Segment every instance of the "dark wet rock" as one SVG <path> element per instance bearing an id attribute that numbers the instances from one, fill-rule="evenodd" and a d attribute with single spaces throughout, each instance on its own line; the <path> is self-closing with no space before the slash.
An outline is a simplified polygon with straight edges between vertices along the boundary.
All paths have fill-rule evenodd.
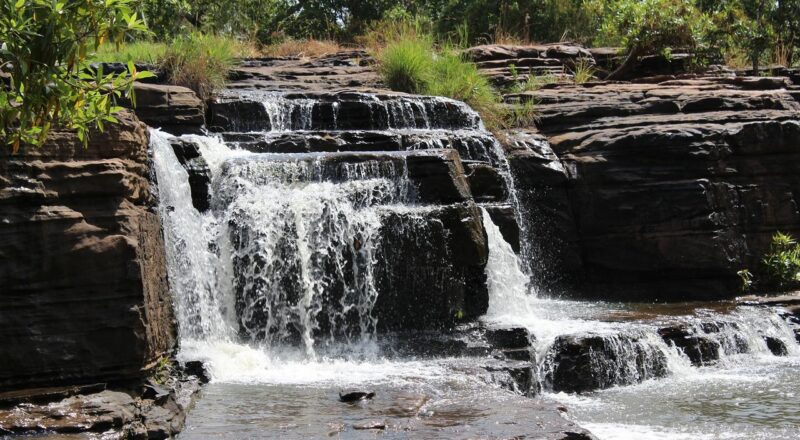
<path id="1" fill-rule="evenodd" d="M 409 179 L 417 186 L 420 202 L 433 203 L 447 204 L 463 202 L 472 198 L 468 181 L 458 153 L 454 150 L 436 150 L 427 154 L 423 152 L 407 156 L 406 165 Z"/>
<path id="2" fill-rule="evenodd" d="M 532 336 L 526 328 L 516 327 L 518 328 L 490 328 L 486 330 L 485 335 L 486 339 L 494 348 L 507 349 L 511 349 L 530 348 L 532 345 Z"/>
<path id="3" fill-rule="evenodd" d="M 202 361 L 186 361 L 182 366 L 184 374 L 195 377 L 202 383 L 206 383 L 210 382 L 210 376 L 207 369 L 205 365 Z"/>
<path id="4" fill-rule="evenodd" d="M 171 85 L 136 83 L 134 89 L 136 100 L 136 106 L 132 107 L 140 120 L 150 126 L 162 129 L 167 132 L 177 135 L 192 133 L 197 134 L 202 133 L 202 127 L 205 123 L 205 105 L 190 88 Z"/>
<path id="5" fill-rule="evenodd" d="M 508 191 L 505 180 L 497 169 L 488 164 L 482 163 L 470 163 L 466 165 L 466 174 L 473 197 L 478 202 L 483 202 L 488 203 L 505 201 L 508 197 Z"/>
<path id="6" fill-rule="evenodd" d="M 595 84 L 583 86 L 560 85 L 532 92 L 507 96 L 506 100 L 536 99 L 539 116 L 538 127 L 547 138 L 567 176 L 564 184 L 550 183 L 550 194 L 562 194 L 559 201 L 550 196 L 545 199 L 565 220 L 547 222 L 566 232 L 548 234 L 575 244 L 581 265 L 568 265 L 566 261 L 553 260 L 551 273 L 565 272 L 565 267 L 582 268 L 585 279 L 583 294 L 606 297 L 670 300 L 731 297 L 736 294 L 739 281 L 736 272 L 742 267 L 758 267 L 758 258 L 768 249 L 770 231 L 800 229 L 800 212 L 797 197 L 800 181 L 787 167 L 799 153 L 792 145 L 798 134 L 799 103 L 775 83 L 707 77 L 648 84 Z M 525 209 L 539 206 L 541 198 L 522 199 Z M 521 183 L 524 176 L 537 176 L 532 172 L 516 172 Z M 513 147 L 509 153 L 513 168 L 515 152 Z M 570 219 L 575 227 L 569 231 Z"/>
<path id="7" fill-rule="evenodd" d="M 268 131 L 272 129 L 305 130 L 383 130 L 395 128 L 458 129 L 478 127 L 478 117 L 467 107 L 459 102 L 439 98 L 388 93 L 369 94 L 347 91 L 325 93 L 319 92 L 288 93 L 279 98 L 275 95 L 265 94 L 261 95 L 255 94 L 245 98 L 235 95 L 219 97 L 209 104 L 210 119 L 209 128 L 215 131 Z M 274 102 L 286 115 L 281 127 L 272 127 L 269 115 L 262 102 Z"/>
<path id="8" fill-rule="evenodd" d="M 242 100 L 229 100 L 225 101 L 210 101 L 208 111 L 209 115 L 208 128 L 213 131 L 240 132 L 259 131 L 268 131 L 272 129 L 268 113 L 263 104 L 259 102 Z"/>
<path id="9" fill-rule="evenodd" d="M 705 336 L 698 335 L 688 328 L 684 326 L 664 327 L 658 331 L 662 338 L 668 343 L 682 350 L 690 360 L 693 365 L 698 366 L 712 364 L 720 359 L 721 344 L 715 340 Z"/>
<path id="10" fill-rule="evenodd" d="M 474 204 L 466 203 L 433 209 L 426 213 L 390 213 L 384 219 L 382 230 L 381 255 L 377 269 L 379 294 L 374 310 L 380 326 L 387 329 L 398 329 L 444 327 L 457 321 L 473 319 L 484 313 L 488 307 L 488 294 L 484 269 L 488 256 L 487 240 L 478 208 Z"/>
<path id="11" fill-rule="evenodd" d="M 575 288 L 582 281 L 583 265 L 574 212 L 569 196 L 567 171 L 543 135 L 523 130 L 505 132 L 503 139 L 509 164 L 515 180 L 516 194 L 522 212 L 521 216 L 526 222 L 527 236 L 522 238 L 530 245 L 531 261 L 527 262 L 538 288 L 545 292 L 562 294 Z"/>
<path id="12" fill-rule="evenodd" d="M 205 212 L 210 207 L 209 190 L 211 179 L 211 172 L 206 161 L 200 153 L 199 146 L 193 142 L 181 139 L 175 139 L 170 143 L 178 160 L 188 174 L 188 182 L 189 182 L 193 206 L 200 212 Z"/>
<path id="13" fill-rule="evenodd" d="M 667 365 L 666 356 L 654 345 L 648 342 L 644 336 L 631 334 L 603 335 L 584 334 L 559 336 L 550 349 L 545 360 L 545 385 L 557 392 L 584 392 L 607 388 L 617 385 L 629 385 L 638 383 L 648 379 L 664 377 L 667 373 Z"/>
<path id="14" fill-rule="evenodd" d="M 21 404 L 36 404 L 40 405 L 64 399 L 79 394 L 90 394 L 104 391 L 106 387 L 105 383 L 69 386 L 25 389 L 9 391 L 0 393 L 0 407 L 9 407 Z"/>
<path id="15" fill-rule="evenodd" d="M 536 368 L 535 364 L 529 361 L 505 360 L 494 360 L 494 361 L 486 363 L 481 367 L 489 373 L 489 382 L 499 385 L 516 393 L 531 397 L 536 396 L 539 392 L 535 378 L 535 372 Z"/>
<path id="16" fill-rule="evenodd" d="M 49 432 L 58 433 L 92 432 L 99 433 L 111 430 L 120 430 L 137 419 L 138 411 L 135 400 L 129 394 L 113 391 L 103 391 L 95 394 L 69 397 L 58 402 L 47 405 L 23 404 L 9 410 L 0 410 L 0 433 L 15 434 L 32 434 Z"/>
<path id="17" fill-rule="evenodd" d="M 353 392 L 349 392 L 344 394 L 340 393 L 339 395 L 339 399 L 341 402 L 350 403 L 371 399 L 375 396 L 374 392 L 355 391 Z"/>
<path id="18" fill-rule="evenodd" d="M 768 348 L 773 355 L 778 356 L 788 356 L 788 350 L 785 344 L 781 339 L 775 337 L 765 336 L 764 340 Z"/>
<path id="19" fill-rule="evenodd" d="M 388 353 L 396 353 L 399 357 L 420 356 L 428 358 L 453 357 L 487 357 L 493 348 L 486 342 L 481 328 L 473 323 L 467 323 L 447 329 L 428 331 L 419 330 L 408 332 L 400 332 L 389 335 L 387 346 L 384 351 Z"/>
<path id="20" fill-rule="evenodd" d="M 0 153 L 0 180 L 8 183 L 0 189 L 0 250 L 4 263 L 0 267 L 0 281 L 5 299 L 0 310 L 0 388 L 7 390 L 24 388 L 141 379 L 155 366 L 156 361 L 174 348 L 175 334 L 160 221 L 157 214 L 149 180 L 148 134 L 144 125 L 127 111 L 117 116 L 121 123 L 109 125 L 104 133 L 93 133 L 86 148 L 72 132 L 55 130 L 41 148 L 25 147 L 14 156 L 5 147 Z"/>
<path id="21" fill-rule="evenodd" d="M 505 241 L 508 242 L 516 253 L 520 253 L 520 230 L 517 221 L 515 209 L 510 205 L 489 205 L 483 207 L 489 214 L 492 220 L 498 227 Z"/>

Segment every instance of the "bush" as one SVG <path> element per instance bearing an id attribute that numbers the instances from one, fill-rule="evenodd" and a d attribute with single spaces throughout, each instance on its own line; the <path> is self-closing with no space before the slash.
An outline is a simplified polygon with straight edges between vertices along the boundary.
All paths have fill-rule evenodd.
<path id="1" fill-rule="evenodd" d="M 380 72 L 387 86 L 393 90 L 409 93 L 427 93 L 428 89 L 433 81 L 434 63 L 432 43 L 426 38 L 404 38 L 389 44 L 377 55 L 380 63 Z"/>
<path id="2" fill-rule="evenodd" d="M 608 75 L 608 79 L 619 79 L 632 68 L 641 56 L 658 52 L 668 54 L 670 48 L 677 47 L 690 49 L 692 53 L 702 52 L 707 48 L 708 38 L 712 34 L 713 27 L 709 16 L 698 9 L 692 0 L 590 0 L 587 4 L 602 16 L 600 32 L 596 42 L 602 44 L 623 46 L 628 52 L 627 58 L 617 70 Z"/>
<path id="3" fill-rule="evenodd" d="M 460 51 L 448 44 L 437 50 L 431 36 L 420 33 L 415 26 L 405 28 L 415 30 L 409 34 L 399 33 L 391 38 L 376 54 L 380 67 L 380 71 L 387 86 L 393 90 L 412 93 L 441 96 L 463 101 L 480 114 L 487 129 L 495 132 L 524 120 L 532 120 L 534 113 L 532 105 L 508 108 L 502 104 L 502 97 L 491 85 L 486 77 L 480 74 L 475 64 L 465 59 Z M 394 29 L 402 29 L 401 25 Z"/>
<path id="4" fill-rule="evenodd" d="M 186 36 L 176 37 L 166 51 L 160 64 L 166 72 L 170 83 L 192 89 L 203 100 L 209 99 L 213 91 L 224 86 L 228 73 L 235 65 L 238 58 L 248 55 L 252 49 L 247 46 L 228 37 L 192 33 Z"/>
<path id="5" fill-rule="evenodd" d="M 765 286 L 770 288 L 785 289 L 793 286 L 800 282 L 800 245 L 792 236 L 778 232 L 772 237 L 770 249 L 768 253 L 762 260 L 762 267 Z"/>
<path id="6" fill-rule="evenodd" d="M 122 74 L 105 74 L 100 70 L 94 71 L 89 67 L 90 55 L 104 41 L 118 41 L 128 33 L 145 31 L 144 25 L 132 11 L 130 0 L 108 0 L 103 2 L 75 0 L 53 1 L 43 0 L 0 1 L 0 75 L 7 79 L 0 82 L 0 137 L 9 143 L 15 152 L 22 143 L 41 145 L 53 125 L 75 130 L 79 138 L 86 144 L 89 130 L 93 127 L 103 130 L 104 124 L 116 122 L 114 115 L 122 109 L 115 104 L 117 99 L 132 92 L 133 80 L 146 76 L 129 65 L 130 71 Z"/>

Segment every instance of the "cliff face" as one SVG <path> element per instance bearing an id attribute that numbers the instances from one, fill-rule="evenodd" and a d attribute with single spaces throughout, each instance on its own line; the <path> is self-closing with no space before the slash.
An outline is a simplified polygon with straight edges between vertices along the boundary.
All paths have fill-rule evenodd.
<path id="1" fill-rule="evenodd" d="M 551 269 L 568 268 L 578 274 L 584 291 L 591 296 L 652 300 L 702 299 L 736 296 L 740 283 L 735 272 L 744 268 L 756 268 L 775 230 L 796 234 L 800 231 L 800 111 L 795 85 L 783 78 L 710 77 L 645 83 L 562 85 L 505 97 L 509 100 L 534 100 L 538 105 L 540 142 L 548 143 L 554 156 L 532 162 L 530 146 L 515 150 L 512 142 L 511 154 L 527 190 L 538 195 L 533 201 L 534 234 L 543 238 L 541 256 L 554 262 L 543 278 L 557 283 Z M 542 181 L 541 176 L 551 175 L 554 167 L 563 170 L 561 179 Z M 555 257 L 547 253 L 553 246 L 560 249 Z"/>
<path id="2" fill-rule="evenodd" d="M 110 126 L 105 133 L 93 135 L 86 149 L 71 132 L 54 132 L 42 148 L 26 148 L 13 155 L 5 148 L 0 153 L 0 335 L 0 389 L 99 381 L 121 381 L 138 378 L 174 347 L 175 333 L 167 279 L 160 221 L 154 209 L 148 154 L 148 134 L 145 126 L 129 113 L 123 113 L 120 124 Z"/>

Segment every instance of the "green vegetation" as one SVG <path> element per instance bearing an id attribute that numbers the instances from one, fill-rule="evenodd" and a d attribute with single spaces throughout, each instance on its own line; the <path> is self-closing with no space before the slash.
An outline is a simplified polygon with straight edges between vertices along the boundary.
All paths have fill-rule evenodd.
<path id="1" fill-rule="evenodd" d="M 767 64 L 796 65 L 800 51 L 800 0 L 404 0 L 400 3 L 388 0 L 232 0 L 5 0 L 0 6 L 0 135 L 17 149 L 20 143 L 40 144 L 53 125 L 75 129 L 84 141 L 89 129 L 113 122 L 117 99 L 131 94 L 133 77 L 143 78 L 146 73 L 133 71 L 110 75 L 90 69 L 90 61 L 137 61 L 162 66 L 172 83 L 190 86 L 203 98 L 221 85 L 234 60 L 247 55 L 291 56 L 316 56 L 350 45 L 366 46 L 378 56 L 386 83 L 395 89 L 442 95 L 465 100 L 482 113 L 490 127 L 526 119 L 531 109 L 504 110 L 498 94 L 458 52 L 465 46 L 484 43 L 528 44 L 532 42 L 573 41 L 587 45 L 620 47 L 627 55 L 626 61 L 609 78 L 619 78 L 643 55 L 689 51 L 698 65 L 722 57 L 735 67 L 756 69 Z M 589 81 L 595 73 L 590 63 L 580 61 L 568 70 L 577 84 Z M 550 77 L 539 77 L 529 72 L 515 91 L 533 90 L 555 80 Z"/>
<path id="2" fill-rule="evenodd" d="M 132 10 L 131 0 L 106 0 L 101 2 L 84 0 L 65 0 L 58 2 L 43 0 L 19 0 L 0 2 L 0 73 L 8 79 L 0 83 L 0 135 L 16 151 L 22 143 L 41 145 L 52 126 L 59 125 L 74 129 L 81 140 L 86 143 L 89 130 L 93 127 L 102 130 L 105 124 L 116 122 L 114 115 L 122 109 L 116 105 L 117 98 L 130 95 L 133 80 L 148 76 L 143 72 L 136 72 L 131 64 L 127 73 L 116 74 L 90 69 L 88 56 L 105 41 L 118 41 L 129 33 L 145 30 L 144 25 Z"/>
<path id="3" fill-rule="evenodd" d="M 800 278 L 800 245 L 792 236 L 778 232 L 773 237 L 769 251 L 762 260 L 762 269 L 765 284 L 772 288 L 784 289 L 796 285 Z"/>
<path id="4" fill-rule="evenodd" d="M 129 43 L 113 44 L 106 43 L 100 46 L 92 57 L 92 61 L 105 62 L 133 61 L 139 63 L 156 64 L 160 63 L 167 51 L 167 43 L 144 41 L 138 41 Z"/>
<path id="5" fill-rule="evenodd" d="M 610 73 L 607 79 L 618 79 L 630 70 L 641 56 L 661 52 L 668 56 L 670 48 L 684 48 L 695 54 L 703 52 L 712 28 L 710 19 L 696 8 L 692 0 L 635 0 L 605 1 L 596 0 L 590 2 L 603 19 L 599 31 L 598 41 L 624 47 L 628 54 L 625 60 L 615 71 Z"/>
<path id="6" fill-rule="evenodd" d="M 209 98 L 214 89 L 222 87 L 229 71 L 236 63 L 238 59 L 253 54 L 254 50 L 251 46 L 229 37 L 192 32 L 186 35 L 174 37 L 167 43 L 144 41 L 111 46 L 103 45 L 91 59 L 98 61 L 130 61 L 152 64 L 162 69 L 170 83 L 192 89 L 203 99 Z"/>
<path id="7" fill-rule="evenodd" d="M 372 31 L 385 39 L 375 44 L 374 53 L 379 62 L 379 68 L 385 82 L 391 89 L 404 92 L 448 97 L 465 102 L 481 115 L 487 129 L 495 131 L 526 119 L 524 112 L 529 112 L 528 120 L 533 119 L 533 105 L 508 108 L 502 104 L 502 98 L 499 92 L 493 88 L 486 77 L 480 74 L 475 64 L 465 59 L 460 50 L 451 44 L 435 45 L 433 38 L 413 23 L 404 25 L 393 22 L 386 24 L 387 32 L 381 32 L 379 27 Z"/>
<path id="8" fill-rule="evenodd" d="M 742 280 L 742 288 L 746 291 L 756 284 L 760 289 L 775 290 L 786 290 L 800 285 L 800 244 L 790 235 L 778 232 L 773 235 L 769 250 L 763 258 L 756 274 L 752 274 L 747 268 L 742 270 L 737 273 Z"/>

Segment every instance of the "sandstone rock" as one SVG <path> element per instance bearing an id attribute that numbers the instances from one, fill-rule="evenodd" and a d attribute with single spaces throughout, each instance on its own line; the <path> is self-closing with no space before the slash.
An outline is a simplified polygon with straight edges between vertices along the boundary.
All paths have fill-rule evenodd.
<path id="1" fill-rule="evenodd" d="M 486 203 L 506 201 L 509 195 L 505 180 L 497 169 L 488 164 L 482 163 L 470 163 L 466 165 L 466 172 L 472 194 L 476 201 Z"/>
<path id="2" fill-rule="evenodd" d="M 426 215 L 394 213 L 385 218 L 382 233 L 380 264 L 377 269 L 379 294 L 374 310 L 380 326 L 389 329 L 428 328 L 444 327 L 457 321 L 473 319 L 484 313 L 488 307 L 488 294 L 484 270 L 488 255 L 485 235 L 479 210 L 472 204 L 461 204 L 432 209 Z"/>
<path id="3" fill-rule="evenodd" d="M 516 213 L 514 207 L 510 205 L 491 205 L 483 207 L 489 214 L 494 224 L 499 228 L 504 240 L 510 244 L 512 248 L 516 253 L 520 253 L 520 230 L 517 222 Z"/>
<path id="4" fill-rule="evenodd" d="M 4 149 L 0 153 L 0 177 L 9 184 L 1 189 L 0 254 L 6 262 L 0 269 L 0 282 L 4 287 L 0 304 L 0 337 L 5 343 L 0 346 L 0 387 L 8 389 L 140 378 L 153 367 L 157 359 L 172 350 L 175 337 L 160 223 L 150 190 L 148 156 L 148 137 L 144 126 L 128 113 L 119 115 L 120 125 L 110 125 L 105 133 L 93 135 L 86 149 L 72 133 L 55 131 L 41 148 L 24 147 L 16 156 Z"/>
<path id="5" fill-rule="evenodd" d="M 119 430 L 131 423 L 137 418 L 138 412 L 134 399 L 128 394 L 112 391 L 103 392 L 86 396 L 76 396 L 67 398 L 59 402 L 44 406 L 24 404 L 9 410 L 0 410 L 0 433 L 13 434 L 62 433 L 89 432 L 100 433 L 111 430 Z"/>
<path id="6" fill-rule="evenodd" d="M 454 150 L 439 150 L 428 153 L 412 154 L 407 156 L 406 165 L 409 179 L 417 186 L 419 200 L 425 203 L 435 203 L 446 204 L 462 202 L 472 198 L 469 184 L 458 153 Z"/>
<path id="7" fill-rule="evenodd" d="M 797 197 L 800 180 L 786 168 L 800 153 L 795 147 L 800 106 L 776 81 L 753 81 L 708 77 L 664 82 L 660 84 L 596 84 L 585 86 L 562 86 L 506 97 L 512 99 L 536 98 L 540 119 L 537 126 L 546 136 L 565 173 L 559 179 L 531 180 L 529 176 L 545 175 L 540 164 L 555 162 L 537 157 L 531 141 L 506 146 L 520 187 L 547 188 L 551 195 L 543 199 L 560 214 L 545 223 L 560 226 L 561 233 L 548 233 L 574 245 L 581 264 L 566 266 L 564 261 L 553 260 L 554 273 L 564 272 L 564 267 L 584 268 L 587 295 L 673 300 L 729 297 L 736 294 L 738 281 L 736 273 L 741 267 L 757 267 L 759 258 L 768 248 L 770 231 L 800 229 L 800 213 Z M 521 198 L 525 209 L 542 205 L 542 197 Z"/>
<path id="8" fill-rule="evenodd" d="M 134 110 L 138 118 L 150 126 L 155 127 L 176 135 L 191 133 L 200 134 L 205 123 L 205 105 L 192 90 L 184 87 L 169 85 L 136 83 L 134 89 L 136 97 L 136 105 Z"/>

